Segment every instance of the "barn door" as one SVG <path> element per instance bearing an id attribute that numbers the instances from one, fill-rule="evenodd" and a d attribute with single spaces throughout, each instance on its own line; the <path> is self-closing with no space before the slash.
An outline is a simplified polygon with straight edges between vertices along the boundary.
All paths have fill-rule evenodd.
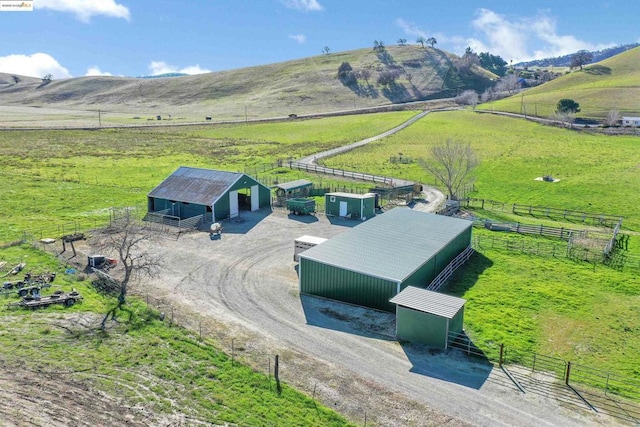
<path id="1" fill-rule="evenodd" d="M 339 216 L 342 217 L 346 217 L 347 215 L 347 202 L 343 201 L 340 201 L 339 204 Z"/>
<path id="2" fill-rule="evenodd" d="M 238 216 L 239 214 L 239 207 L 238 192 L 237 190 L 235 191 L 231 191 L 229 192 L 229 196 L 230 218 L 234 218 Z"/>
<path id="3" fill-rule="evenodd" d="M 251 195 L 251 211 L 255 211 L 259 209 L 259 190 L 258 185 L 253 185 L 255 186 L 252 186 L 250 191 Z"/>

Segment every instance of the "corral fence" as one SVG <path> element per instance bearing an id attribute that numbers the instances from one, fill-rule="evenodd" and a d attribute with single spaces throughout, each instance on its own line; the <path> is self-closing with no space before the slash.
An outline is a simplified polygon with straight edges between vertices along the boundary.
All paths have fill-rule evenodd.
<path id="1" fill-rule="evenodd" d="M 552 227 L 540 224 L 541 225 L 532 225 L 522 224 L 518 222 L 512 223 L 508 223 L 485 220 L 484 223 L 485 228 L 492 231 L 502 231 L 513 232 L 521 234 L 530 234 L 561 239 L 564 240 L 569 240 L 575 236 L 578 236 L 582 238 L 588 238 L 588 230 L 580 230 L 561 227 Z"/>
<path id="2" fill-rule="evenodd" d="M 158 229 L 162 230 L 166 227 L 173 227 L 184 230 L 195 230 L 201 228 L 207 221 L 211 222 L 212 218 L 212 215 L 203 214 L 183 219 L 177 216 L 171 215 L 168 214 L 169 210 L 149 212 L 145 215 L 144 220 L 151 229 Z"/>
<path id="3" fill-rule="evenodd" d="M 558 208 L 508 203 L 486 199 L 469 198 L 459 200 L 461 207 L 479 208 L 485 210 L 489 210 L 512 213 L 512 214 L 544 217 L 552 219 L 563 220 L 569 222 L 578 222 L 613 229 L 622 224 L 623 217 L 613 215 L 592 213 Z"/>
<path id="4" fill-rule="evenodd" d="M 426 289 L 432 291 L 436 291 L 442 287 L 458 268 L 462 266 L 473 254 L 475 252 L 472 246 L 468 246 L 465 250 L 456 256 L 436 277 L 427 287 Z"/>
<path id="5" fill-rule="evenodd" d="M 368 174 L 325 167 L 314 164 L 310 164 L 293 161 L 288 161 L 287 166 L 292 169 L 295 169 L 311 173 L 329 175 L 361 181 L 373 182 L 373 183 L 386 185 L 392 187 L 394 186 L 394 179 L 392 178 Z M 396 180 L 396 183 L 405 181 L 402 180 Z"/>
<path id="6" fill-rule="evenodd" d="M 640 380 L 588 366 L 573 363 L 560 358 L 493 342 L 474 343 L 465 333 L 450 332 L 448 336 L 448 347 L 455 348 L 474 358 L 479 358 L 500 367 L 522 393 L 535 393 L 555 398 L 565 403 L 575 404 L 603 414 L 635 423 L 640 422 Z"/>

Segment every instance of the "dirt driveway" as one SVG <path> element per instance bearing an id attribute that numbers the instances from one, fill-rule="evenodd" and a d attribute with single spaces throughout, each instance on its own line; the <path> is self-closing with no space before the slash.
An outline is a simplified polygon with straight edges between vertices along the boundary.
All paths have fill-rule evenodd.
<path id="1" fill-rule="evenodd" d="M 362 424 L 366 416 L 370 424 L 391 426 L 408 425 L 419 426 L 426 425 L 535 426 L 546 425 L 569 426 L 604 425 L 612 423 L 575 405 L 560 404 L 557 400 L 530 393 L 522 394 L 500 369 L 469 361 L 457 351 L 435 352 L 424 347 L 397 342 L 394 337 L 395 320 L 393 315 L 299 294 L 293 251 L 293 240 L 304 234 L 329 238 L 357 225 L 356 221 L 318 217 L 289 217 L 284 212 L 242 212 L 240 220 L 223 222 L 224 232 L 219 239 L 211 239 L 207 233 L 190 233 L 175 239 L 164 239 L 152 249 L 164 256 L 165 265 L 160 279 L 137 290 L 171 297 L 180 302 L 181 307 L 215 324 L 219 342 L 231 349 L 231 343 L 265 362 L 268 355 L 281 355 L 281 378 Z"/>

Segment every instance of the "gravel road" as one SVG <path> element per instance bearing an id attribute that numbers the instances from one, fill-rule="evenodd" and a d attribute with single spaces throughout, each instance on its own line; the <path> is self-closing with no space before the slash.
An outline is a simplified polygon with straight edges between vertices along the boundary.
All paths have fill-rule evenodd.
<path id="1" fill-rule="evenodd" d="M 296 269 L 293 259 L 293 239 L 305 234 L 329 238 L 355 226 L 358 222 L 332 218 L 287 216 L 284 212 L 241 212 L 240 220 L 225 222 L 222 238 L 213 240 L 205 233 L 186 234 L 176 240 L 164 240 L 152 249 L 165 257 L 166 263 L 161 279 L 148 284 L 153 292 L 173 297 L 187 309 L 219 324 L 221 343 L 232 341 L 257 354 L 282 354 L 282 379 L 310 393 L 315 389 L 317 397 L 361 424 L 365 411 L 372 423 L 391 426 L 407 425 L 558 426 L 611 425 L 611 420 L 590 413 L 577 399 L 548 397 L 535 393 L 521 393 L 502 370 L 470 361 L 456 350 L 441 352 L 396 341 L 394 335 L 394 315 L 299 294 Z"/>

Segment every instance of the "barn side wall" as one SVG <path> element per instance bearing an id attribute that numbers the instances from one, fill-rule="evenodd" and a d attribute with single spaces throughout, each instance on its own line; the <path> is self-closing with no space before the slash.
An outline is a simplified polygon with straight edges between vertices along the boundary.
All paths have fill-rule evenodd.
<path id="1" fill-rule="evenodd" d="M 372 308 L 393 312 L 396 306 L 388 301 L 397 294 L 397 283 L 342 269 L 303 258 L 300 258 L 300 292 L 304 294 L 310 294 Z"/>
<path id="2" fill-rule="evenodd" d="M 447 332 L 447 318 L 441 317 L 400 306 L 398 306 L 396 311 L 397 315 L 396 320 L 396 335 L 399 340 L 405 340 L 417 343 L 421 343 L 436 348 L 446 348 Z"/>

